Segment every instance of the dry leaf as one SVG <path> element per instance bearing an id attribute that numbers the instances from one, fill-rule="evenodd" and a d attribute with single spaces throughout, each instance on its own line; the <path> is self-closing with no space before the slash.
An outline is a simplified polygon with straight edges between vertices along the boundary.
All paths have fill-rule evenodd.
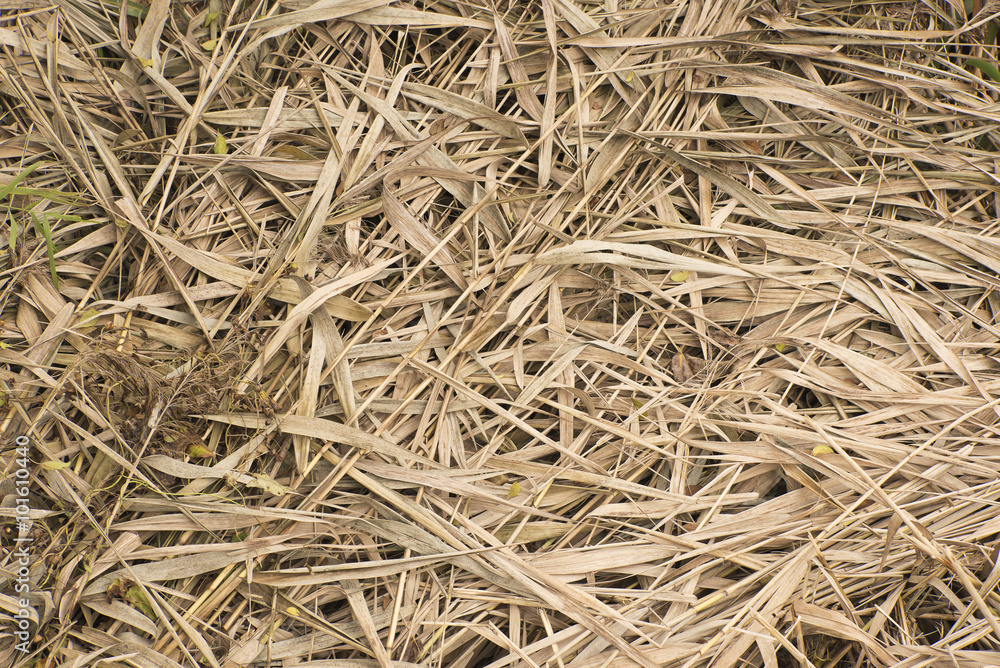
<path id="1" fill-rule="evenodd" d="M 705 368 L 706 364 L 705 360 L 691 356 L 681 352 L 674 355 L 671 361 L 671 373 L 676 381 L 680 383 L 686 382 Z"/>

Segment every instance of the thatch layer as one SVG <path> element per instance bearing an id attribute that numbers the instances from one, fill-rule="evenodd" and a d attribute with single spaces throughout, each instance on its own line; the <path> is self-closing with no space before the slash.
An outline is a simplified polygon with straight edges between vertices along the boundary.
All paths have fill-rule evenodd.
<path id="1" fill-rule="evenodd" d="M 1000 494 L 998 92 L 995 3 L 864 3 L 621 0 L 528 2 L 345 0 L 175 1 L 9 0 L 0 9 L 0 202 L 3 206 L 0 344 L 4 485 L 0 609 L 30 617 L 31 653 L 17 653 L 14 623 L 0 627 L 2 665 L 484 667 L 980 666 L 1000 663 L 998 534 Z M 30 470 L 29 515 L 19 514 L 18 467 Z M 30 545 L 30 573 L 18 575 L 17 545 Z"/>

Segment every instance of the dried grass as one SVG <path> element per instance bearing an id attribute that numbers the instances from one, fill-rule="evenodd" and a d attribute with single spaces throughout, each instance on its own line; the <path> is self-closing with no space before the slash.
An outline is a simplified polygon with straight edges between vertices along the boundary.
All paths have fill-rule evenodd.
<path id="1" fill-rule="evenodd" d="M 6 482 L 0 604 L 8 618 L 17 611 L 15 536 L 30 541 L 31 655 L 15 653 L 9 620 L 0 631 L 4 666 L 573 666 L 979 666 L 1000 664 L 998 518 L 1000 454 L 998 93 L 995 3 L 924 3 L 716 2 L 636 0 L 508 2 L 392 0 L 148 2 L 8 0 L 0 12 L 0 197 L 4 210 L 0 348 L 5 476 L 16 471 L 15 435 L 31 439 L 31 527 L 18 534 L 13 488 Z"/>

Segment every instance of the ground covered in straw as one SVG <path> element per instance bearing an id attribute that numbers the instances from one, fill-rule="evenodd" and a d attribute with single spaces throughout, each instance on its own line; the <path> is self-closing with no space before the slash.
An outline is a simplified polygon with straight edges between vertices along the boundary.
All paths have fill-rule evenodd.
<path id="1" fill-rule="evenodd" d="M 983 666 L 1000 664 L 1000 485 L 999 100 L 996 3 L 653 0 L 208 0 L 6 0 L 0 3 L 0 370 L 3 485 L 0 536 L 0 665 L 30 666 L 487 667 Z"/>

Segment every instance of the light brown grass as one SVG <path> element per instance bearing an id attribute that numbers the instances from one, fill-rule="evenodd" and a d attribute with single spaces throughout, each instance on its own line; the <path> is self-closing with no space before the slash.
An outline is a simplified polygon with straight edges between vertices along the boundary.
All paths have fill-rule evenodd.
<path id="1" fill-rule="evenodd" d="M 31 526 L 18 534 L 13 485 L 3 487 L 0 662 L 22 666 L 597 667 L 979 666 L 999 664 L 1000 406 L 998 128 L 994 5 L 962 2 L 878 3 L 623 0 L 512 2 L 292 0 L 120 3 L 91 0 L 19 0 L 0 9 L 0 202 L 4 209 L 0 347 L 4 475 L 14 476 L 16 435 L 31 440 Z M 13 650 L 17 535 L 30 540 L 31 655 Z"/>

